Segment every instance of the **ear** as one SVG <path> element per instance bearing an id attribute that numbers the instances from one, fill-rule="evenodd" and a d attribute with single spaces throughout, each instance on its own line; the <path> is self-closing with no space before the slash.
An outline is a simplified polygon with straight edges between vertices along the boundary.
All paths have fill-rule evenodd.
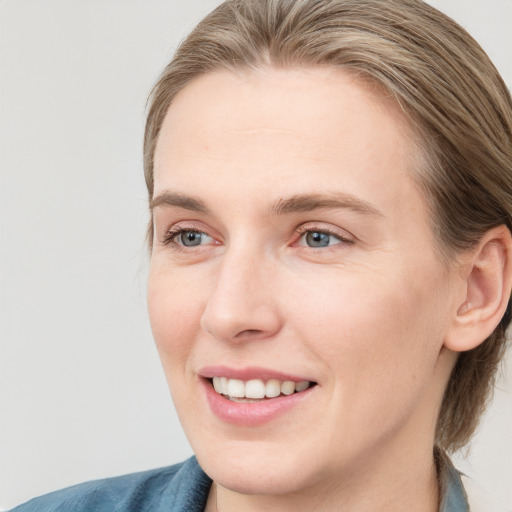
<path id="1" fill-rule="evenodd" d="M 482 238 L 477 247 L 469 251 L 463 257 L 463 278 L 465 287 L 463 300 L 458 301 L 452 323 L 446 336 L 444 346 L 450 350 L 458 352 L 470 350 L 481 344 L 496 328 L 504 314 L 510 297 L 512 284 L 512 240 L 510 232 L 504 225 L 489 230 Z"/>

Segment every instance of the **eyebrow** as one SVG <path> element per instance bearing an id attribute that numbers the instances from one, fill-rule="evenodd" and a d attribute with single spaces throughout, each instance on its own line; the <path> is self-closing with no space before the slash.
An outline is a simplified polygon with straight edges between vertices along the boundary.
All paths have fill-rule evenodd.
<path id="1" fill-rule="evenodd" d="M 154 208 L 161 206 L 177 207 L 188 210 L 208 214 L 209 211 L 204 202 L 196 198 L 182 194 L 166 191 L 149 200 L 151 201 L 149 205 L 152 212 Z"/>
<path id="2" fill-rule="evenodd" d="M 339 208 L 348 209 L 366 215 L 379 216 L 384 217 L 383 213 L 369 203 L 352 195 L 344 193 L 338 193 L 334 194 L 310 194 L 296 195 L 289 198 L 280 198 L 271 206 L 270 210 L 273 214 L 282 215 L 291 213 L 306 212 L 322 209 L 335 209 Z M 202 213 L 209 214 L 209 210 L 203 201 L 197 198 L 183 194 L 165 191 L 150 200 L 150 210 L 160 206 L 165 206 L 176 207 L 191 211 Z"/>
<path id="3" fill-rule="evenodd" d="M 340 193 L 326 195 L 316 194 L 295 195 L 287 199 L 280 199 L 272 206 L 272 211 L 277 214 L 283 214 L 299 212 L 307 212 L 320 209 L 336 209 L 338 208 L 349 209 L 361 214 L 384 217 L 383 213 L 369 203 L 349 194 Z"/>

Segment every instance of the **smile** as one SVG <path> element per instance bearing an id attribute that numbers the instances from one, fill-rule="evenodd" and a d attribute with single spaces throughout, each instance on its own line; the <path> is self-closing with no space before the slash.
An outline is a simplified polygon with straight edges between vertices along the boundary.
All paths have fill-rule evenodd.
<path id="1" fill-rule="evenodd" d="M 283 415 L 290 414 L 297 408 L 301 409 L 307 405 L 313 403 L 308 397 L 318 395 L 319 383 L 304 375 L 284 373 L 277 370 L 260 367 L 235 368 L 224 366 L 208 366 L 199 370 L 198 374 L 200 383 L 210 410 L 221 422 L 242 427 L 262 426 L 276 420 Z"/>
<path id="2" fill-rule="evenodd" d="M 287 396 L 304 391 L 314 384 L 305 380 L 296 382 L 288 380 L 282 381 L 275 379 L 270 379 L 266 381 L 259 379 L 254 379 L 245 381 L 238 379 L 232 379 L 225 377 L 213 377 L 212 382 L 215 392 L 235 402 L 244 402 L 246 403 L 257 402 L 261 400 L 275 398 L 282 395 Z"/>

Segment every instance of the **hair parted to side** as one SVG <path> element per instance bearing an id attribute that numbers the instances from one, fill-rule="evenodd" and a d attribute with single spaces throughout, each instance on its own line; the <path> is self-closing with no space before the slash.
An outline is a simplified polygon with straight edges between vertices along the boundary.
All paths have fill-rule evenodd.
<path id="1" fill-rule="evenodd" d="M 222 69 L 236 71 L 265 67 L 330 66 L 344 69 L 379 85 L 389 92 L 404 111 L 421 140 L 422 165 L 412 171 L 430 203 L 433 230 L 442 255 L 447 258 L 472 247 L 488 229 L 501 225 L 512 226 L 512 101 L 506 86 L 486 54 L 467 32 L 451 19 L 420 0 L 228 0 L 206 17 L 183 42 L 155 85 L 151 95 L 144 142 L 145 177 L 150 199 L 153 194 L 153 157 L 160 129 L 167 111 L 175 95 L 195 78 L 210 71 Z M 506 347 L 505 331 L 510 321 L 510 302 L 506 315 L 491 336 L 477 348 L 460 354 L 444 395 L 437 426 L 436 443 L 442 450 L 453 451 L 467 444 L 492 393 L 496 372 Z M 150 224 L 148 235 L 151 244 L 153 232 Z"/>

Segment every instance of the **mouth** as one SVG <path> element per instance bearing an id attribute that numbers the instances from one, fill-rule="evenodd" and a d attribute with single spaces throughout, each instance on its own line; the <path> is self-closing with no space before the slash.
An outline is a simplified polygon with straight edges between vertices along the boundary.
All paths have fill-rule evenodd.
<path id="1" fill-rule="evenodd" d="M 216 393 L 233 402 L 244 403 L 257 403 L 281 397 L 288 396 L 303 392 L 317 384 L 315 382 L 304 380 L 299 381 L 271 379 L 266 380 L 260 379 L 243 380 L 216 376 L 208 379 Z"/>
<path id="2" fill-rule="evenodd" d="M 310 380 L 304 375 L 294 375 L 260 367 L 231 368 L 224 366 L 209 366 L 200 370 L 198 374 L 204 390 L 204 395 L 212 413 L 224 423 L 244 427 L 262 426 L 266 424 L 271 424 L 281 416 L 287 414 L 291 414 L 294 409 L 304 410 L 308 405 L 313 403 L 309 397 L 316 395 L 316 389 L 320 387 L 317 382 Z"/>

